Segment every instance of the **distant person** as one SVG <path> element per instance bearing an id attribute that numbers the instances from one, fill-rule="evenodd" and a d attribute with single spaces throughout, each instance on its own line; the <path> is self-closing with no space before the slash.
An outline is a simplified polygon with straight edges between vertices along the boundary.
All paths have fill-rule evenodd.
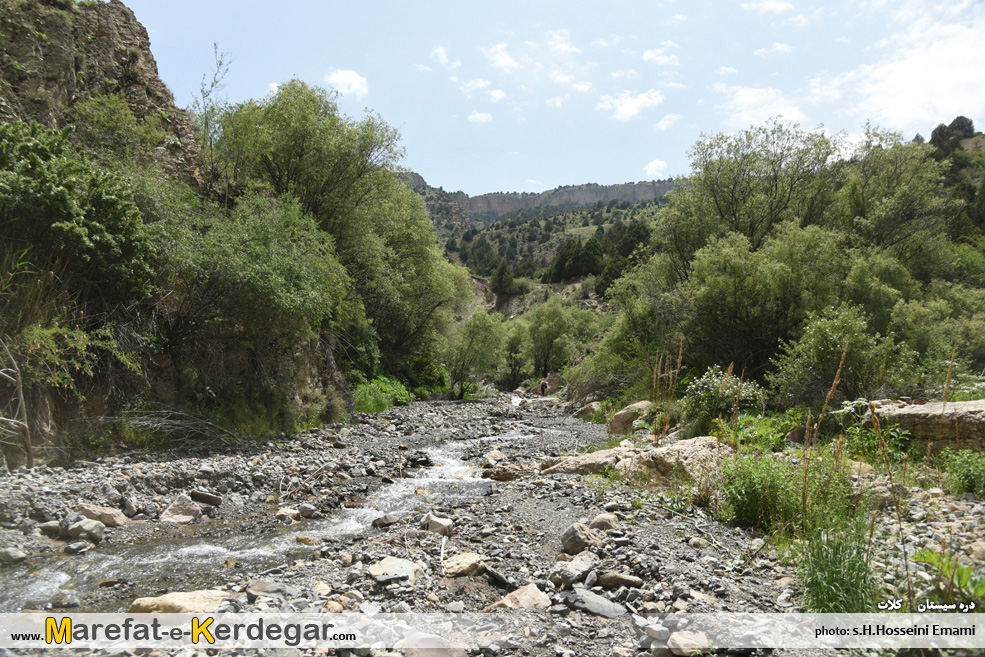
<path id="1" fill-rule="evenodd" d="M 548 386 L 548 383 L 546 378 L 542 378 L 540 384 L 540 393 L 542 396 L 546 395 L 547 390 Z"/>

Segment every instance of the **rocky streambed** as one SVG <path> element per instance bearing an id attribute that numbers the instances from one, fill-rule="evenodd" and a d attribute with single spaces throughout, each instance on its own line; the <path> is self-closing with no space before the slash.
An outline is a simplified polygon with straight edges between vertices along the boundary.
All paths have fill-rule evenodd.
<path id="1" fill-rule="evenodd" d="M 719 523 L 707 514 L 646 493 L 630 483 L 583 475 L 594 466 L 562 466 L 564 457 L 605 441 L 605 428 L 568 417 L 570 410 L 552 398 L 504 395 L 477 402 L 414 404 L 364 418 L 356 425 L 327 427 L 288 439 L 226 451 L 119 455 L 76 464 L 72 469 L 42 468 L 0 476 L 0 613 L 37 608 L 124 612 L 134 605 L 153 611 L 186 611 L 481 612 L 497 605 L 537 610 L 509 638 L 473 648 L 475 654 L 605 655 L 671 654 L 665 645 L 676 629 L 648 624 L 646 617 L 667 612 L 774 612 L 799 610 L 793 569 L 757 534 Z M 975 557 L 985 525 L 985 506 L 973 498 L 951 499 L 938 490 L 896 491 L 907 504 L 903 540 L 911 550 L 947 539 Z M 886 536 L 875 566 L 889 591 L 900 585 L 906 562 L 898 556 L 899 530 L 886 516 L 876 533 Z M 598 463 L 633 452 L 598 452 L 583 460 Z M 912 565 L 912 577 L 927 586 L 927 574 Z"/>

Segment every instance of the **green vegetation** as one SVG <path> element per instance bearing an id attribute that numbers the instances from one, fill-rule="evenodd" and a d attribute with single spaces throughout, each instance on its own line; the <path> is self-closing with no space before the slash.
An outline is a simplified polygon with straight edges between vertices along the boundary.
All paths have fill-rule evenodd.
<path id="1" fill-rule="evenodd" d="M 366 413 L 379 413 L 395 405 L 407 405 L 410 401 L 410 394 L 399 380 L 389 377 L 381 376 L 370 382 L 357 385 L 353 391 L 355 411 Z"/>
<path id="2" fill-rule="evenodd" d="M 953 491 L 959 493 L 969 492 L 981 496 L 985 496 L 985 454 L 966 449 L 958 450 L 946 447 L 941 456 L 942 466 L 947 476 L 946 481 L 949 488 Z"/>

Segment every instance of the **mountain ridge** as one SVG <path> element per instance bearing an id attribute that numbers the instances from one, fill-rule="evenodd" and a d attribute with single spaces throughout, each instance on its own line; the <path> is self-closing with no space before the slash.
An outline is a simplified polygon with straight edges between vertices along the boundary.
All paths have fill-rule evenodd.
<path id="1" fill-rule="evenodd" d="M 420 174 L 410 172 L 407 176 L 408 184 L 424 196 L 429 210 L 436 219 L 442 218 L 458 225 L 465 219 L 482 224 L 488 224 L 509 213 L 540 207 L 587 207 L 598 203 L 621 202 L 639 203 L 659 200 L 673 188 L 673 179 L 635 182 L 609 185 L 594 183 L 561 186 L 538 193 L 522 192 L 495 192 L 472 196 L 460 191 L 450 192 L 430 186 Z M 462 211 L 457 211 L 452 205 L 457 205 Z"/>

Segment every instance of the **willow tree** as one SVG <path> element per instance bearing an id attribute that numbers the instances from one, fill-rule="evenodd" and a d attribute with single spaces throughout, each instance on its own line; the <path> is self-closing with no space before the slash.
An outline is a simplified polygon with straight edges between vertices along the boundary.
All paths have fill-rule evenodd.
<path id="1" fill-rule="evenodd" d="M 276 92 L 265 98 L 234 105 L 224 119 L 218 151 L 232 163 L 228 168 L 242 185 L 261 182 L 278 194 L 292 194 L 334 240 L 336 251 L 371 322 L 383 358 L 392 370 L 411 356 L 431 359 L 437 352 L 439 338 L 453 311 L 469 293 L 466 271 L 449 263 L 438 245 L 423 201 L 397 178 L 398 164 L 403 155 L 398 132 L 372 112 L 357 120 L 342 115 L 335 101 L 335 94 L 295 79 L 280 86 Z"/>

